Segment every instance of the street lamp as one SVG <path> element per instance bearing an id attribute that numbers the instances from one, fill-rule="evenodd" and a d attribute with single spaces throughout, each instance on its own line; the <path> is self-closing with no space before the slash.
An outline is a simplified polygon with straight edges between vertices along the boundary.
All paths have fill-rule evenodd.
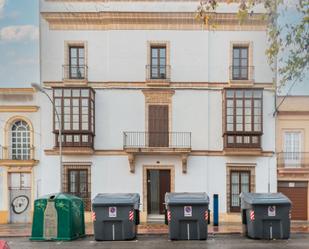
<path id="1" fill-rule="evenodd" d="M 55 107 L 55 103 L 47 93 L 42 86 L 36 83 L 31 83 L 31 85 L 35 90 L 44 94 L 45 94 L 51 103 L 52 105 L 57 118 L 59 130 L 59 135 L 60 139 L 59 144 L 59 151 L 60 169 L 60 193 L 62 189 L 62 187 L 61 186 L 63 181 L 62 166 L 63 165 L 62 160 L 62 127 L 60 117 L 58 112 L 56 108 Z"/>

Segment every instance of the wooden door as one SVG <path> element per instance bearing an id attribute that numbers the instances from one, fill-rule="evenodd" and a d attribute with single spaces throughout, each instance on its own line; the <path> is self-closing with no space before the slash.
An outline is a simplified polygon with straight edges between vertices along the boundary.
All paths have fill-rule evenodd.
<path id="1" fill-rule="evenodd" d="M 149 143 L 149 147 L 168 147 L 169 145 L 169 138 L 168 133 L 169 129 L 168 120 L 168 106 L 166 105 L 151 105 L 149 106 L 148 127 Z"/>
<path id="2" fill-rule="evenodd" d="M 147 171 L 147 209 L 149 214 L 164 214 L 164 210 L 165 194 L 166 192 L 170 192 L 170 170 L 159 170 L 153 169 Z"/>
<path id="3" fill-rule="evenodd" d="M 307 202 L 308 204 L 307 197 L 308 195 L 307 191 L 307 187 L 278 187 L 278 192 L 281 192 L 289 198 L 292 202 L 292 211 L 291 209 L 292 220 L 307 220 L 308 216 L 308 209 Z"/>

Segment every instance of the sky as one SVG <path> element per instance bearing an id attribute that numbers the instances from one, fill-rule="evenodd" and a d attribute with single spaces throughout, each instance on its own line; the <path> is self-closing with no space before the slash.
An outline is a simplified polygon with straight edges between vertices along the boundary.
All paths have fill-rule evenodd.
<path id="1" fill-rule="evenodd" d="M 39 21 L 39 0 L 0 0 L 0 87 L 21 87 L 30 86 L 30 82 L 39 82 L 39 29 L 38 25 Z M 297 82 L 294 86 L 291 93 L 299 95 L 309 95 L 309 74 L 308 72 L 305 80 L 301 82 Z M 297 20 L 297 15 L 295 15 L 295 8 L 293 11 L 294 0 L 287 0 L 291 13 L 287 14 L 282 20 L 288 20 L 290 21 Z M 281 90 L 281 94 L 285 94 L 289 88 L 290 84 L 287 84 L 286 88 Z"/>
<path id="2" fill-rule="evenodd" d="M 39 82 L 39 49 L 38 4 L 39 0 L 0 0 L 0 87 L 5 86 L 19 87 L 30 86 L 30 82 Z"/>

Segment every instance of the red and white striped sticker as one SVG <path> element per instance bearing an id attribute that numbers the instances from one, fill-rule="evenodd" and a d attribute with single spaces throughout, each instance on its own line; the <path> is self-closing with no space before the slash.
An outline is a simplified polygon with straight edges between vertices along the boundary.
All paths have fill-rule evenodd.
<path id="1" fill-rule="evenodd" d="M 94 212 L 92 212 L 92 221 L 96 221 L 96 213 Z"/>
<path id="2" fill-rule="evenodd" d="M 171 213 L 169 209 L 167 212 L 167 220 L 170 221 L 171 221 Z"/>
<path id="3" fill-rule="evenodd" d="M 253 221 L 255 220 L 255 212 L 252 210 L 250 210 L 250 220 Z"/>
<path id="4" fill-rule="evenodd" d="M 134 212 L 135 211 L 131 210 L 129 212 L 129 220 L 132 221 L 134 220 Z"/>
<path id="5" fill-rule="evenodd" d="M 206 210 L 204 216 L 205 220 L 208 221 L 208 210 Z"/>

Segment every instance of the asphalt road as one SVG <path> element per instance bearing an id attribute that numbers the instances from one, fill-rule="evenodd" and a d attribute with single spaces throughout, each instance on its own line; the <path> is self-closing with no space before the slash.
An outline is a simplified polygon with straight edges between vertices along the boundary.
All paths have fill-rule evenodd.
<path id="1" fill-rule="evenodd" d="M 26 238 L 8 238 L 3 240 L 8 241 L 11 249 L 79 249 L 103 248 L 110 249 L 190 249 L 200 249 L 202 248 L 209 249 L 263 249 L 267 248 L 274 249 L 309 249 L 309 234 L 303 235 L 297 234 L 299 235 L 292 235 L 292 238 L 288 240 L 266 241 L 258 240 L 253 240 L 241 237 L 240 235 L 223 235 L 209 236 L 208 241 L 168 241 L 167 236 L 139 236 L 138 240 L 132 241 L 106 242 L 99 242 L 93 241 L 93 237 L 89 237 L 71 242 L 31 242 Z"/>

